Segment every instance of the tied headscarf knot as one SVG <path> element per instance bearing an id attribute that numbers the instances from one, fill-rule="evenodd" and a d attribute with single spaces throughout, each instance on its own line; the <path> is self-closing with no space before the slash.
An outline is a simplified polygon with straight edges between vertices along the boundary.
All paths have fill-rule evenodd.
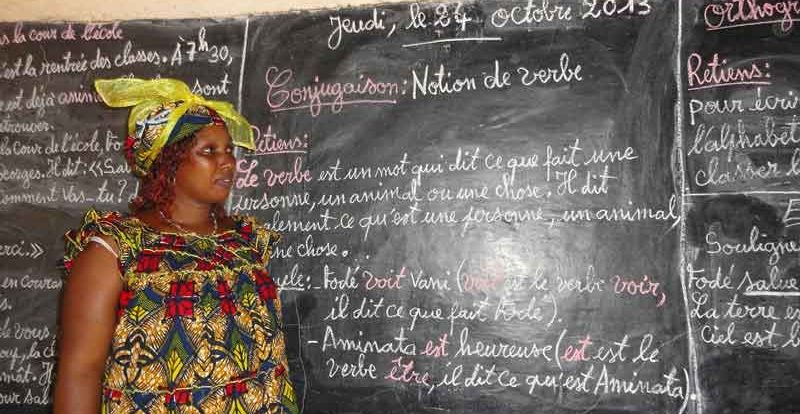
<path id="1" fill-rule="evenodd" d="M 176 125 L 180 131 L 184 125 L 182 118 L 203 108 L 222 119 L 234 144 L 251 150 L 255 149 L 252 128 L 246 119 L 228 102 L 209 100 L 193 93 L 184 82 L 174 79 L 161 79 L 147 80 L 131 78 L 109 79 L 95 80 L 95 87 L 103 101 L 109 106 L 114 108 L 131 107 L 128 123 L 128 135 L 134 139 L 134 173 L 141 176 L 145 175 L 163 147 L 187 135 L 176 135 Z M 210 123 L 212 118 L 209 113 L 205 113 L 205 119 Z M 186 131 L 193 132 L 200 127 L 190 128 Z"/>

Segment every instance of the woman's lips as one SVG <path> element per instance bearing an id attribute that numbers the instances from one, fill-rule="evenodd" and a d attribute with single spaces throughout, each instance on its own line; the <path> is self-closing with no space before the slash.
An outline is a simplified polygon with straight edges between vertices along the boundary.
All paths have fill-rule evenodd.
<path id="1" fill-rule="evenodd" d="M 221 178 L 223 179 L 219 179 L 215 180 L 215 184 L 223 187 L 227 189 L 231 187 L 233 183 L 233 179 L 231 178 Z"/>

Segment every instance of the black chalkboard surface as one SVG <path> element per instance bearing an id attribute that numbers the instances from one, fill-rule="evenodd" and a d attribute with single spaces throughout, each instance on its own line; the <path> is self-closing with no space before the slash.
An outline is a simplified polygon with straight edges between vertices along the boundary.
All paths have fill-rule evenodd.
<path id="1" fill-rule="evenodd" d="M 798 134 L 794 21 L 800 14 L 789 1 L 550 0 L 412 3 L 218 20 L 136 21 L 98 24 L 21 22 L 0 25 L 0 258 L 0 412 L 47 412 L 50 402 L 63 232 L 76 225 L 87 207 L 122 210 L 137 188 L 119 153 L 126 113 L 105 108 L 91 91 L 93 78 L 120 76 L 181 78 L 203 95 L 235 102 L 253 125 L 258 150 L 238 153 L 237 181 L 228 206 L 232 213 L 253 215 L 285 237 L 274 251 L 270 272 L 281 287 L 291 368 L 304 413 L 795 413 L 800 321 L 797 279 L 800 150 Z"/>

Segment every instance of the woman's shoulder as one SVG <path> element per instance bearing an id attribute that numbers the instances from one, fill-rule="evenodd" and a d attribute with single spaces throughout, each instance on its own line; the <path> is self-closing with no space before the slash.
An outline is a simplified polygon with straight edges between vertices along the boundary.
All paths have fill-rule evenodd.
<path id="1" fill-rule="evenodd" d="M 115 210 L 100 210 L 93 207 L 87 210 L 82 219 L 80 226 L 105 225 L 128 226 L 135 225 L 138 220 L 135 216 Z"/>
<path id="2" fill-rule="evenodd" d="M 116 248 L 121 259 L 128 259 L 130 251 L 136 247 L 140 232 L 135 231 L 135 221 L 129 216 L 116 211 L 102 211 L 91 207 L 84 215 L 78 227 L 69 230 L 64 234 L 65 246 L 64 264 L 68 267 L 72 260 L 87 247 L 92 240 L 98 238 L 108 242 Z"/>
<path id="3" fill-rule="evenodd" d="M 84 215 L 78 227 L 67 232 L 67 235 L 82 233 L 99 233 L 116 238 L 128 234 L 132 234 L 136 233 L 134 229 L 141 226 L 139 221 L 136 217 L 113 210 L 107 211 L 102 211 L 91 207 Z"/>

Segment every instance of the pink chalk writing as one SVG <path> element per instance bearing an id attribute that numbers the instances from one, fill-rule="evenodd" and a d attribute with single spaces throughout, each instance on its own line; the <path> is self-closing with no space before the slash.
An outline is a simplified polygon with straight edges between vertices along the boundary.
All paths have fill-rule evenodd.
<path id="1" fill-rule="evenodd" d="M 687 77 L 689 90 L 695 90 L 737 85 L 770 85 L 769 63 L 764 63 L 762 68 L 758 63 L 752 63 L 748 66 L 744 67 L 729 67 L 727 59 L 721 59 L 717 53 L 714 54 L 710 61 L 706 62 L 700 54 L 692 53 L 687 60 Z"/>
<path id="2" fill-rule="evenodd" d="M 269 187 L 297 184 L 304 184 L 312 181 L 313 177 L 310 170 L 304 168 L 302 157 L 296 157 L 292 165 L 291 170 L 282 170 L 270 168 L 265 168 L 262 173 L 262 176 L 266 182 L 266 186 Z M 235 181 L 235 185 L 237 189 L 257 187 L 259 184 L 259 175 L 254 171 L 258 164 L 258 160 L 239 160 L 237 163 L 237 174 L 240 174 Z"/>
<path id="3" fill-rule="evenodd" d="M 656 306 L 661 307 L 665 302 L 667 297 L 665 292 L 661 288 L 660 283 L 652 281 L 648 275 L 644 275 L 640 280 L 627 279 L 620 275 L 616 275 L 612 277 L 615 293 L 620 295 L 641 296 L 654 296 L 658 301 Z"/>
<path id="4" fill-rule="evenodd" d="M 296 157 L 292 165 L 292 169 L 287 171 L 285 170 L 274 170 L 270 168 L 265 168 L 263 175 L 266 180 L 267 187 L 272 187 L 278 185 L 301 184 L 310 182 L 314 179 L 310 170 L 304 169 L 302 157 Z"/>
<path id="5" fill-rule="evenodd" d="M 0 33 L 0 46 L 6 45 L 10 43 L 20 44 L 23 43 L 40 43 L 59 40 L 72 41 L 82 40 L 89 41 L 120 40 L 124 39 L 123 31 L 119 26 L 119 22 L 105 24 L 90 23 L 85 25 L 82 30 L 77 30 L 71 22 L 62 26 L 50 26 L 46 28 L 28 27 L 22 22 L 17 22 L 11 36 L 5 33 Z"/>
<path id="6" fill-rule="evenodd" d="M 254 135 L 255 139 L 256 151 L 253 155 L 297 154 L 306 154 L 309 142 L 309 138 L 306 133 L 302 137 L 298 136 L 290 138 L 282 138 L 273 132 L 271 126 L 268 126 L 267 131 L 262 133 L 257 126 L 253 125 Z"/>
<path id="7" fill-rule="evenodd" d="M 593 343 L 590 339 L 590 336 L 587 335 L 584 339 L 579 340 L 577 346 L 569 345 L 565 348 L 560 360 L 570 362 L 575 362 L 588 361 L 589 359 L 586 353 L 587 347 Z"/>
<path id="8" fill-rule="evenodd" d="M 473 276 L 468 274 L 463 276 L 462 287 L 465 292 L 490 292 L 498 289 L 504 287 L 505 278 L 503 274 L 499 274 L 492 276 Z"/>
<path id="9" fill-rule="evenodd" d="M 84 40 L 91 41 L 116 40 L 124 40 L 123 31 L 119 26 L 119 22 L 115 22 L 111 24 L 104 24 L 90 23 L 85 25 L 82 34 L 80 38 Z"/>
<path id="10" fill-rule="evenodd" d="M 445 333 L 435 341 L 431 340 L 428 340 L 422 352 L 419 354 L 425 356 L 430 356 L 436 358 L 441 357 L 445 357 L 449 356 L 447 349 L 448 343 L 448 335 L 449 334 Z"/>
<path id="11" fill-rule="evenodd" d="M 408 383 L 423 384 L 421 385 L 431 386 L 430 380 L 431 380 L 430 376 L 428 372 L 419 372 L 414 369 L 414 360 L 409 358 L 407 361 L 403 357 L 399 357 L 390 361 L 394 364 L 389 373 L 383 378 L 393 381 Z"/>
<path id="12" fill-rule="evenodd" d="M 702 12 L 707 31 L 711 31 L 737 27 L 766 24 L 781 23 L 781 31 L 788 32 L 800 16 L 800 2 L 791 0 L 759 2 L 752 0 L 730 0 L 722 2 L 714 2 L 705 6 Z"/>
<path id="13" fill-rule="evenodd" d="M 407 277 L 406 272 L 406 268 L 402 267 L 399 273 L 394 275 L 381 277 L 373 275 L 371 272 L 363 272 L 367 279 L 364 286 L 366 290 L 384 289 L 391 290 L 397 290 L 401 288 L 401 281 Z"/>
<path id="14" fill-rule="evenodd" d="M 290 69 L 281 70 L 274 66 L 267 69 L 265 76 L 265 80 L 267 92 L 266 101 L 268 108 L 274 112 L 308 109 L 314 117 L 318 116 L 323 107 L 329 107 L 332 113 L 340 113 L 345 105 L 368 104 L 396 104 L 395 98 L 402 92 L 399 83 L 378 81 L 369 76 L 359 75 L 358 80 L 354 82 L 328 82 L 322 81 L 316 75 L 311 84 L 302 86 L 291 86 L 294 81 L 294 72 Z"/>
<path id="15" fill-rule="evenodd" d="M 253 172 L 254 168 L 259 164 L 257 160 L 247 160 L 242 159 L 237 161 L 237 172 L 240 176 L 236 180 L 235 185 L 237 189 L 257 187 L 258 185 L 258 175 Z"/>

